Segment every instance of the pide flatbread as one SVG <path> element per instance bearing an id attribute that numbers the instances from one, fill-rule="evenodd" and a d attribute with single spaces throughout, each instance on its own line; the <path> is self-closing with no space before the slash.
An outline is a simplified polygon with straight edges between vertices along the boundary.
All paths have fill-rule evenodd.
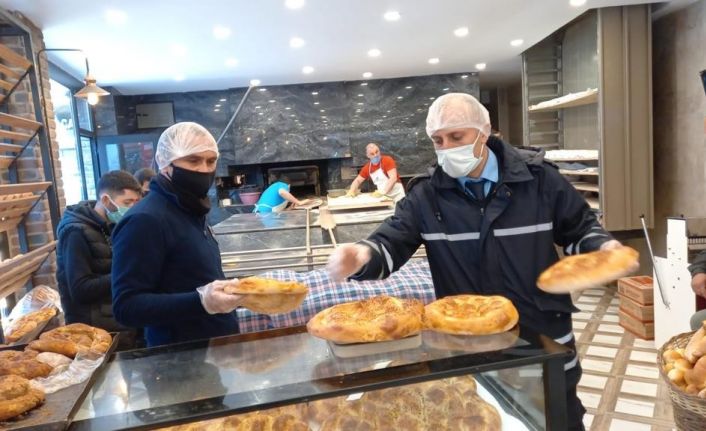
<path id="1" fill-rule="evenodd" d="M 403 299 L 386 296 L 376 296 L 367 299 L 335 305 L 323 310 L 314 316 L 307 324 L 308 332 L 315 336 L 341 344 L 385 341 L 400 339 L 419 333 L 423 327 L 422 319 L 424 308 L 422 301 L 414 299 Z"/>
<path id="2" fill-rule="evenodd" d="M 639 266 L 639 253 L 632 248 L 624 246 L 615 249 L 586 253 L 565 257 L 544 271 L 537 280 L 537 287 L 546 292 L 556 294 L 563 294 L 603 285 L 636 271 Z"/>
<path id="3" fill-rule="evenodd" d="M 269 314 L 276 314 L 289 312 L 299 307 L 305 298 L 308 292 L 308 287 L 302 283 L 291 281 L 283 281 L 259 277 L 247 277 L 224 287 L 224 292 L 231 294 L 244 295 L 242 306 L 255 312 Z"/>
<path id="4" fill-rule="evenodd" d="M 442 298 L 425 306 L 424 321 L 426 328 L 449 334 L 486 335 L 508 331 L 516 325 L 519 319 L 519 313 L 510 300 L 502 296 L 464 295 L 456 295 Z"/>

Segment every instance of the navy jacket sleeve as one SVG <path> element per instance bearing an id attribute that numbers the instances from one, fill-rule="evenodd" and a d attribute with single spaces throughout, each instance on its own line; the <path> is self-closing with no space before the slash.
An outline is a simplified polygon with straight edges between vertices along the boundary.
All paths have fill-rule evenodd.
<path id="1" fill-rule="evenodd" d="M 614 238 L 602 227 L 583 196 L 553 167 L 545 165 L 544 188 L 549 194 L 549 199 L 553 204 L 553 210 L 554 242 L 563 248 L 566 255 L 576 254 L 598 250 L 603 243 Z"/>
<path id="2" fill-rule="evenodd" d="M 357 280 L 382 279 L 386 278 L 393 272 L 397 270 L 406 263 L 421 245 L 421 237 L 418 226 L 415 220 L 414 207 L 415 195 L 409 195 L 397 203 L 395 214 L 384 221 L 381 225 L 368 239 L 358 242 L 371 248 L 371 259 L 367 265 L 350 278 Z"/>
<path id="3" fill-rule="evenodd" d="M 111 296 L 111 279 L 110 274 L 95 274 L 91 268 L 90 262 L 92 258 L 89 246 L 79 229 L 69 229 L 62 237 L 60 243 L 62 255 L 68 257 L 65 267 L 67 285 L 71 301 L 83 304 L 90 304 Z"/>
<path id="4" fill-rule="evenodd" d="M 197 292 L 173 293 L 160 292 L 160 279 L 167 248 L 167 240 L 158 219 L 146 213 L 136 213 L 125 217 L 118 225 L 113 233 L 113 259 L 112 272 L 113 310 L 116 320 L 122 324 L 134 327 L 152 326 L 183 321 L 185 316 L 203 316 L 207 314 L 202 305 Z"/>
<path id="5" fill-rule="evenodd" d="M 692 277 L 699 273 L 706 273 L 706 250 L 699 253 L 694 259 L 692 263 L 688 268 L 691 273 Z"/>

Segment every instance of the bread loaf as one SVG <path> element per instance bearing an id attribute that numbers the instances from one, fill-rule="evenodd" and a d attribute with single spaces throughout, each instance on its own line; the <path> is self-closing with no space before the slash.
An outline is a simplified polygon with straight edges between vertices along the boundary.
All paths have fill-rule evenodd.
<path id="1" fill-rule="evenodd" d="M 704 321 L 701 328 L 697 331 L 694 334 L 691 338 L 685 349 L 685 356 L 690 362 L 695 363 L 698 359 L 706 354 L 706 321 Z"/>

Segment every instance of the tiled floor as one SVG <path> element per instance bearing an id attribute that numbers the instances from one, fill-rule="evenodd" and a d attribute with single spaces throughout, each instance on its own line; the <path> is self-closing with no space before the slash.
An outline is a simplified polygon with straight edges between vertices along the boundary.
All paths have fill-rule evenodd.
<path id="1" fill-rule="evenodd" d="M 588 431 L 665 431 L 675 429 L 667 387 L 660 378 L 656 363 L 656 350 L 653 342 L 639 339 L 618 325 L 618 300 L 614 288 L 584 291 L 575 302 L 581 313 L 574 313 L 574 327 L 583 370 L 583 377 L 579 384 L 579 395 L 588 412 L 584 420 Z"/>

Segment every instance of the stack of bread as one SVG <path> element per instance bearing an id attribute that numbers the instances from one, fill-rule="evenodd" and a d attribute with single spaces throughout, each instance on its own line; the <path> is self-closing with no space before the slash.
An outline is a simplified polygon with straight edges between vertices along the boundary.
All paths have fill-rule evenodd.
<path id="1" fill-rule="evenodd" d="M 102 354 L 108 351 L 113 338 L 106 331 L 79 323 L 60 327 L 44 333 L 36 340 L 31 342 L 24 351 L 14 350 L 6 350 L 0 351 L 0 421 L 14 418 L 23 414 L 42 404 L 45 399 L 45 393 L 40 389 L 32 386 L 30 379 L 46 377 L 57 369 L 68 366 L 79 352 L 92 352 L 98 354 Z"/>
<path id="2" fill-rule="evenodd" d="M 706 321 L 704 321 L 701 328 L 692 336 L 685 348 L 667 349 L 663 352 L 663 370 L 671 382 L 684 392 L 691 395 L 697 395 L 701 398 L 706 398 Z"/>

